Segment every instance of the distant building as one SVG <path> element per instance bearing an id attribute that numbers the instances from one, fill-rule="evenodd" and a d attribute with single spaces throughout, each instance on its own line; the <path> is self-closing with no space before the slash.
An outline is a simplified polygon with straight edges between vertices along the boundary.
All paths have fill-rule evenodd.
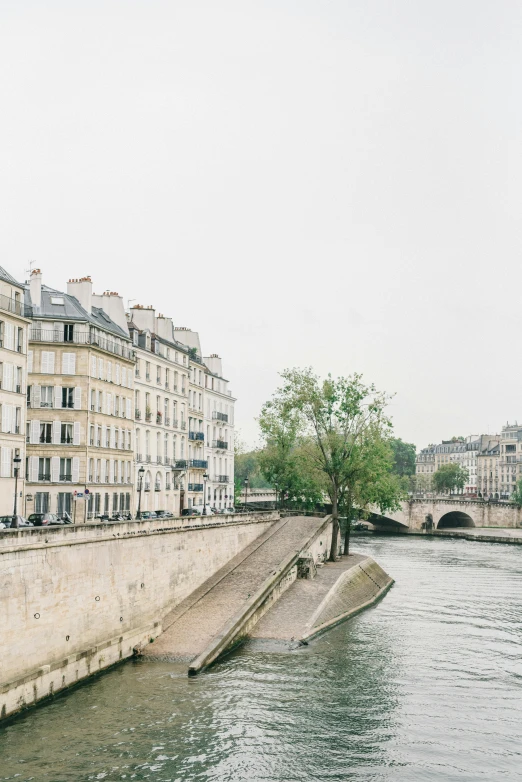
<path id="1" fill-rule="evenodd" d="M 498 471 L 500 452 L 500 435 L 483 435 L 481 438 L 481 443 L 477 458 L 477 488 L 479 495 L 485 498 L 499 498 L 499 490 Z"/>
<path id="2" fill-rule="evenodd" d="M 444 464 L 456 463 L 468 471 L 468 481 L 462 492 L 469 494 L 477 494 L 477 456 L 479 451 L 481 439 L 479 435 L 471 435 L 465 438 L 454 438 L 444 441 L 439 444 L 433 444 L 421 450 L 416 456 L 416 473 L 418 486 L 423 488 L 420 490 L 430 491 L 432 487 L 432 476 Z"/>
<path id="3" fill-rule="evenodd" d="M 506 424 L 502 429 L 500 438 L 498 462 L 498 481 L 499 495 L 500 499 L 509 499 L 516 487 L 517 480 L 522 477 L 522 427 L 516 423 L 513 425 Z"/>

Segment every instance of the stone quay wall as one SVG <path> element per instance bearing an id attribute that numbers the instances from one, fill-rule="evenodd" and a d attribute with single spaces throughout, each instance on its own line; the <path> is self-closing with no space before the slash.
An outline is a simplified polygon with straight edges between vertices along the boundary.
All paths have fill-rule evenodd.
<path id="1" fill-rule="evenodd" d="M 7 716 L 133 654 L 133 650 L 161 633 L 163 616 L 271 525 L 280 515 L 276 512 L 227 516 L 195 517 L 0 531 L 0 613 L 3 629 L 0 658 L 0 719 Z"/>

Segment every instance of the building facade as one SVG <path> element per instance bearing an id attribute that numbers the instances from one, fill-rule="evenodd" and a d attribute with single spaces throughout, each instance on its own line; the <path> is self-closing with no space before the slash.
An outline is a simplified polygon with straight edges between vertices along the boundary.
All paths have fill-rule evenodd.
<path id="1" fill-rule="evenodd" d="M 163 510 L 179 516 L 185 502 L 186 469 L 189 457 L 187 411 L 189 388 L 189 351 L 187 346 L 176 341 L 171 318 L 157 315 L 153 308 L 137 305 L 129 311 L 129 329 L 136 354 L 135 383 L 135 404 L 136 446 L 135 451 L 137 480 L 134 487 L 136 510 L 140 506 L 141 512 Z M 141 468 L 143 478 L 139 478 Z"/>
<path id="2" fill-rule="evenodd" d="M 517 481 L 522 478 L 522 427 L 516 423 L 513 425 L 506 424 L 501 431 L 499 446 L 498 463 L 498 491 L 500 499 L 509 499 L 516 487 Z"/>
<path id="3" fill-rule="evenodd" d="M 27 316 L 29 312 L 24 303 L 24 287 L 13 278 L 7 271 L 0 267 L 0 515 L 12 514 L 14 509 L 15 481 L 15 469 L 18 469 L 17 494 L 17 513 L 23 514 L 25 490 L 25 444 L 27 365 L 27 353 L 29 320 Z M 16 467 L 15 458 L 20 458 L 19 467 Z"/>
<path id="4" fill-rule="evenodd" d="M 26 304 L 31 308 L 31 327 L 29 332 L 26 446 L 26 515 L 36 512 L 67 513 L 78 523 L 101 515 L 133 511 L 133 451 L 134 447 L 133 392 L 135 357 L 128 333 L 123 302 L 117 293 L 108 292 L 96 297 L 92 292 L 92 283 L 89 277 L 69 281 L 66 293 L 44 286 L 40 270 L 34 270 L 25 289 Z"/>
<path id="5" fill-rule="evenodd" d="M 479 496 L 486 498 L 499 498 L 499 486 L 498 473 L 500 450 L 500 438 L 497 434 L 493 436 L 485 435 L 481 439 L 481 446 L 477 456 L 477 489 Z"/>
<path id="6" fill-rule="evenodd" d="M 416 474 L 418 487 L 422 487 L 422 491 L 432 491 L 432 475 L 444 464 L 456 463 L 468 471 L 468 481 L 462 492 L 471 495 L 475 495 L 478 489 L 477 482 L 477 459 L 482 439 L 477 435 L 471 435 L 465 438 L 452 438 L 451 440 L 443 441 L 439 444 L 433 444 L 421 450 L 416 457 Z"/>
<path id="7" fill-rule="evenodd" d="M 208 463 L 208 469 L 209 479 L 207 487 L 207 502 L 218 509 L 232 507 L 234 503 L 234 405 L 235 401 L 228 387 L 228 380 L 223 377 L 222 359 L 216 354 L 203 358 L 206 366 L 204 402 L 205 418 L 204 424 L 206 437 L 206 453 L 205 457 Z"/>

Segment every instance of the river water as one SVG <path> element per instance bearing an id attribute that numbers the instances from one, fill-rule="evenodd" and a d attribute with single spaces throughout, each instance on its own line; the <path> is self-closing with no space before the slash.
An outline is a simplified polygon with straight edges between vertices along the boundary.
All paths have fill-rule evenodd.
<path id="1" fill-rule="evenodd" d="M 131 780 L 161 782 L 251 782 L 337 780 L 389 782 L 522 780 L 522 547 L 455 540 L 405 537 L 355 538 L 353 549 L 374 556 L 397 582 L 378 605 L 295 652 L 279 646 L 247 645 L 205 674 L 189 680 L 183 667 L 167 663 L 129 662 L 39 708 L 33 709 L 0 730 L 0 780 L 67 782 Z"/>

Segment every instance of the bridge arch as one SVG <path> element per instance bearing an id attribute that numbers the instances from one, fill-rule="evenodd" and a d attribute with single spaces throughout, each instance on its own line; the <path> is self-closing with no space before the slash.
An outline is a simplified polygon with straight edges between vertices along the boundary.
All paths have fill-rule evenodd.
<path id="1" fill-rule="evenodd" d="M 475 527 L 475 523 L 470 515 L 462 511 L 451 511 L 444 514 L 439 520 L 437 525 L 437 529 L 459 528 L 466 527 Z"/>

